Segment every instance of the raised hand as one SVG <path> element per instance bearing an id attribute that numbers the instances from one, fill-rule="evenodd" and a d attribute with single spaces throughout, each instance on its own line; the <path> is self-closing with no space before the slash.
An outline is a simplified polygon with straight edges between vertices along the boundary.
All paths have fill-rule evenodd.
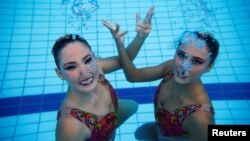
<path id="1" fill-rule="evenodd" d="M 120 30 L 120 26 L 121 25 L 117 24 L 114 26 L 109 22 L 106 20 L 102 20 L 102 24 L 109 29 L 117 44 L 118 43 L 122 43 L 122 44 L 124 43 L 124 39 L 125 39 L 124 35 L 127 34 L 128 31 L 124 31 L 122 32 L 118 30 Z"/>
<path id="2" fill-rule="evenodd" d="M 140 21 L 140 13 L 136 13 L 136 31 L 139 35 L 139 36 L 143 38 L 143 37 L 147 37 L 149 33 L 150 32 L 152 27 L 151 24 L 152 17 L 154 13 L 154 6 L 151 6 L 147 13 L 147 14 L 144 20 L 142 21 Z"/>

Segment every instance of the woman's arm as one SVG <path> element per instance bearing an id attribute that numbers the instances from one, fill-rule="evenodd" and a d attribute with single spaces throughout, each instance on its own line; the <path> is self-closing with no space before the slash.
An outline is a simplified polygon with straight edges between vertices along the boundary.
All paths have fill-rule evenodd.
<path id="1" fill-rule="evenodd" d="M 129 58 L 126 52 L 124 45 L 124 38 L 118 36 L 114 36 L 120 59 L 120 63 L 122 67 L 126 77 L 127 81 L 132 82 L 143 82 L 156 80 L 162 78 L 166 72 L 170 71 L 172 64 L 172 60 L 164 62 L 162 64 L 152 67 L 150 67 L 138 69 L 136 67 L 133 63 Z"/>
<path id="2" fill-rule="evenodd" d="M 137 34 L 133 40 L 128 46 L 126 49 L 126 53 L 128 54 L 129 59 L 134 60 L 143 44 L 146 38 L 151 30 L 151 20 L 154 13 L 154 6 L 152 6 L 148 11 L 144 21 L 140 21 L 140 15 L 138 12 L 136 15 L 136 28 Z M 117 56 L 112 56 L 114 57 L 110 57 L 102 59 L 99 60 L 99 64 L 103 70 L 104 73 L 108 73 L 114 71 L 115 71 L 121 68 L 121 65 L 119 61 L 119 57 Z M 107 21 L 103 19 L 103 23 L 107 28 L 112 29 L 112 35 L 115 36 L 124 36 L 127 32 L 128 31 L 120 32 L 119 30 L 119 26 L 115 30 L 115 27 Z"/>
<path id="3" fill-rule="evenodd" d="M 209 123 L 210 125 L 214 124 L 213 116 L 214 115 L 208 112 L 200 111 L 198 112 L 192 113 L 183 123 L 184 128 L 188 131 L 189 136 L 189 140 L 192 141 L 207 141 L 208 137 L 208 127 Z"/>
<path id="4" fill-rule="evenodd" d="M 128 32 L 125 32 L 119 33 L 119 25 L 116 25 L 116 27 L 111 26 L 113 25 L 106 24 L 105 25 L 110 31 L 115 40 L 119 56 L 119 63 L 123 69 L 124 72 L 126 77 L 127 81 L 132 82 L 143 82 L 156 80 L 162 78 L 166 72 L 170 71 L 172 67 L 172 60 L 164 62 L 162 64 L 152 67 L 150 67 L 138 69 L 136 67 L 131 60 L 128 53 L 127 52 L 125 47 L 124 46 L 124 35 Z"/>
<path id="5" fill-rule="evenodd" d="M 74 119 L 65 117 L 66 118 L 60 119 L 58 120 L 56 128 L 56 141 L 82 141 L 87 139 L 91 136 L 91 132 L 87 126 L 83 124 L 79 124 L 79 121 L 78 121 Z"/>

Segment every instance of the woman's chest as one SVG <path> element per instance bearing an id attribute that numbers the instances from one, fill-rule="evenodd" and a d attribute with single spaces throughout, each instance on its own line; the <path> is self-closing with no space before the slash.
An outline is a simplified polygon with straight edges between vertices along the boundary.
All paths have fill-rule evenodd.
<path id="1" fill-rule="evenodd" d="M 181 95 L 179 90 L 174 87 L 175 86 L 170 83 L 162 83 L 162 86 L 161 84 L 160 89 L 157 97 L 156 98 L 157 104 L 157 108 L 162 108 L 170 112 L 173 112 L 180 107 L 187 104 L 188 103 L 190 103 L 188 99 L 185 96 Z"/>

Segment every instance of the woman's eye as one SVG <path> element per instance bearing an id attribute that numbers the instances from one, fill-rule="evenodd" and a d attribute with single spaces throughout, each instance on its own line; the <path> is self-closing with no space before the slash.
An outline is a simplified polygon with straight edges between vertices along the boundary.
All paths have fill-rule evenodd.
<path id="1" fill-rule="evenodd" d="M 65 66 L 64 69 L 67 70 L 72 70 L 76 68 L 76 66 Z"/>
<path id="2" fill-rule="evenodd" d="M 186 56 L 181 52 L 178 52 L 178 57 L 182 59 Z"/>
<path id="3" fill-rule="evenodd" d="M 85 64 L 87 64 L 91 62 L 92 61 L 92 57 L 90 57 L 85 60 Z"/>
<path id="4" fill-rule="evenodd" d="M 193 60 L 192 62 L 194 65 L 198 65 L 203 64 L 203 62 L 199 60 L 195 60 L 197 59 Z"/>

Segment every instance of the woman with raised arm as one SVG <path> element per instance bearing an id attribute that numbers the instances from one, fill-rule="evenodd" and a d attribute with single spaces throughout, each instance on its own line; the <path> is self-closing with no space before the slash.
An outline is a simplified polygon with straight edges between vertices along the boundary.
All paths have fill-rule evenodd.
<path id="1" fill-rule="evenodd" d="M 132 62 L 125 50 L 124 43 L 124 36 L 115 36 L 115 31 L 111 25 L 109 28 L 116 42 L 121 64 L 127 79 L 130 82 L 147 82 L 162 79 L 155 93 L 154 106 L 156 122 L 144 124 L 144 125 L 137 129 L 135 135 L 138 140 L 156 140 L 179 141 L 206 141 L 208 132 L 208 124 L 214 124 L 214 110 L 210 99 L 205 89 L 201 80 L 201 76 L 209 71 L 213 65 L 218 53 L 219 47 L 219 43 L 211 34 L 192 31 L 185 31 L 180 37 L 176 51 L 173 59 L 164 62 L 156 66 L 138 69 Z"/>
<path id="2" fill-rule="evenodd" d="M 110 82 L 105 78 L 105 74 L 115 71 L 121 68 L 119 57 L 115 56 L 107 58 L 101 58 L 97 59 L 92 51 L 89 43 L 81 36 L 74 34 L 67 34 L 67 35 L 60 37 L 55 43 L 52 49 L 52 53 L 56 64 L 56 72 L 59 78 L 66 81 L 68 85 L 68 90 L 58 112 L 56 131 L 56 141 L 82 141 L 86 140 L 91 141 L 107 141 L 115 139 L 115 130 L 133 114 L 137 111 L 138 106 L 136 102 L 131 100 L 118 100 L 116 93 Z M 137 21 L 137 35 L 125 51 L 131 60 L 135 58 L 151 28 L 150 20 L 151 21 L 153 14 L 153 8 L 151 6 L 144 21 Z M 123 36 L 128 32 L 120 32 L 118 28 L 113 34 L 119 36 Z M 102 24 L 110 24 L 108 21 L 104 20 Z"/>

